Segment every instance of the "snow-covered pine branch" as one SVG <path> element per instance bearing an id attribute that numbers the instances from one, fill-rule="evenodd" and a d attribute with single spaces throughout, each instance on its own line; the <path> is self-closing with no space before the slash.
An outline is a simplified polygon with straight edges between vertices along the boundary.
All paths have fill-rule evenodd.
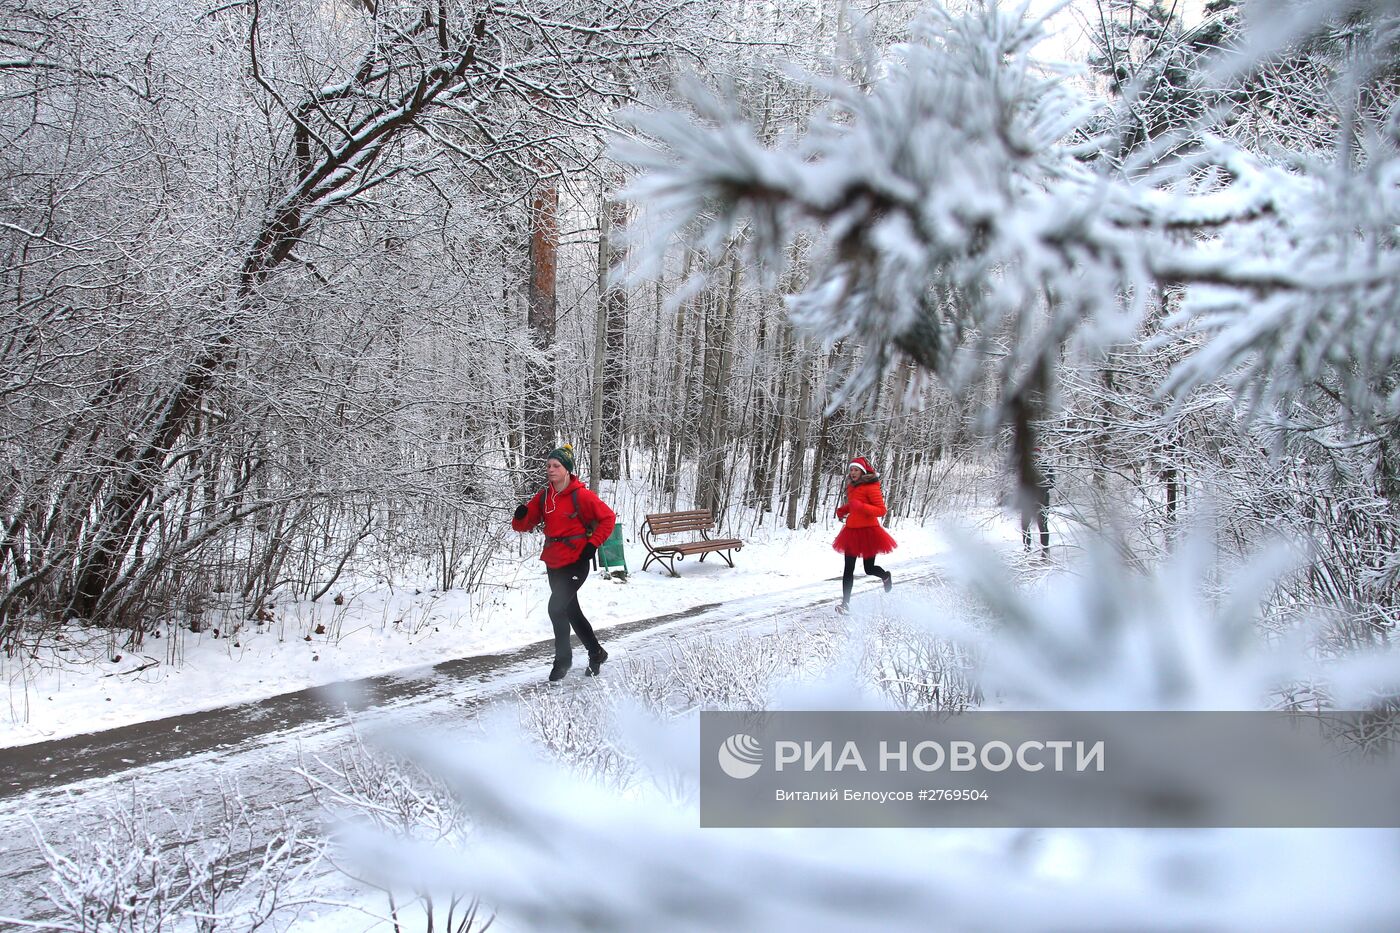
<path id="1" fill-rule="evenodd" d="M 1031 57 L 1039 26 L 993 8 L 958 17 L 937 8 L 879 63 L 869 62 L 852 81 L 811 79 L 815 90 L 832 100 L 804 137 L 765 146 L 738 116 L 698 89 L 690 94 L 693 112 L 632 112 L 627 119 L 640 138 L 618 142 L 616 156 L 639 173 L 625 191 L 654 220 L 648 231 L 664 234 L 641 246 L 654 266 L 677 238 L 709 248 L 742 230 L 756 259 L 769 268 L 782 268 L 785 248 L 799 233 L 811 232 L 822 244 L 816 273 L 789 305 L 796 321 L 830 341 L 853 335 L 867 352 L 845 389 L 847 398 L 866 393 L 899 353 L 952 379 L 954 352 L 984 334 L 1006 330 L 1018 337 L 1004 369 L 1011 383 L 1088 321 L 1096 326 L 1093 343 L 1125 338 L 1140 307 L 1120 299 L 1124 286 L 1149 280 L 1143 239 L 1121 232 L 1140 210 L 1129 188 L 1082 163 L 1066 142 L 1089 114 L 1088 106 Z"/>
<path id="2" fill-rule="evenodd" d="M 999 331 L 1012 337 L 1000 369 L 1003 398 L 1022 392 L 1025 375 L 1072 336 L 1095 348 L 1132 338 L 1148 293 L 1159 286 L 1217 286 L 1208 305 L 1188 302 L 1182 320 L 1216 334 L 1216 341 L 1182 369 L 1168 389 L 1180 391 L 1217 377 L 1260 350 L 1244 377 L 1257 394 L 1266 381 L 1281 390 L 1342 369 L 1349 359 L 1377 402 L 1400 343 L 1390 322 L 1400 266 L 1394 257 L 1397 202 L 1394 120 L 1368 137 L 1366 164 L 1272 166 L 1218 136 L 1198 135 L 1185 155 L 1127 177 L 1105 162 L 1085 164 L 1081 136 L 1092 128 L 1089 106 L 1031 56 L 1039 26 L 992 7 L 959 17 L 935 7 L 905 42 L 849 79 L 811 80 L 814 91 L 830 93 L 830 104 L 804 136 L 768 144 L 712 95 L 691 89 L 691 113 L 634 111 L 627 119 L 637 136 L 617 143 L 616 156 L 637 173 L 626 191 L 662 235 L 640 245 L 654 267 L 676 241 L 710 248 L 741 232 L 763 266 L 781 268 L 786 246 L 804 232 L 816 236 L 823 248 L 809 284 L 788 302 L 796 320 L 828 342 L 855 336 L 867 353 L 846 387 L 846 397 L 865 395 L 898 355 L 951 379 L 955 352 Z M 1378 43 L 1388 42 L 1390 14 L 1376 10 Z"/>

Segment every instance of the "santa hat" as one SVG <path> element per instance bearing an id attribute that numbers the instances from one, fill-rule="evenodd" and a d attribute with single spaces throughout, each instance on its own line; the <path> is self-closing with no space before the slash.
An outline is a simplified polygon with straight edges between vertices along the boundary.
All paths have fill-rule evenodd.
<path id="1" fill-rule="evenodd" d="M 864 474 L 872 474 L 875 472 L 865 457 L 857 457 L 850 462 L 849 466 L 860 468 Z"/>

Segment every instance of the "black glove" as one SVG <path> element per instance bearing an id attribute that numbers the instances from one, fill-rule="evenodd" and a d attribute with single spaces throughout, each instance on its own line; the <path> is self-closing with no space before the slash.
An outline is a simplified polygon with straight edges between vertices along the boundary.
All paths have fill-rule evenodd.
<path id="1" fill-rule="evenodd" d="M 589 541 L 584 546 L 580 557 L 580 561 L 591 561 L 597 551 L 597 547 Z"/>
<path id="2" fill-rule="evenodd" d="M 528 511 L 528 505 L 523 503 L 516 507 L 513 517 L 515 521 L 522 521 L 527 517 Z"/>

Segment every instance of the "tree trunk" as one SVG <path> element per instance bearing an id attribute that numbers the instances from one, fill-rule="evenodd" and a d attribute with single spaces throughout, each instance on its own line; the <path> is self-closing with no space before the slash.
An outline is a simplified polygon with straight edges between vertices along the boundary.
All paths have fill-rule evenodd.
<path id="1" fill-rule="evenodd" d="M 701 445 L 698 454 L 697 481 L 695 508 L 709 509 L 718 521 L 723 500 L 725 454 L 729 438 L 727 395 L 731 351 L 730 343 L 740 278 L 740 265 L 737 246 L 732 248 L 728 288 L 722 299 L 716 302 L 711 313 L 707 315 L 704 379 L 702 388 Z"/>
<path id="2" fill-rule="evenodd" d="M 831 418 L 824 412 L 821 417 L 814 457 L 809 480 L 807 504 L 802 521 L 802 527 L 809 527 L 815 523 L 822 486 L 822 479 L 830 446 Z"/>
<path id="3" fill-rule="evenodd" d="M 674 316 L 674 337 L 668 383 L 664 387 L 667 406 L 667 449 L 664 468 L 663 491 L 669 498 L 669 509 L 674 510 L 677 504 L 679 468 L 683 449 L 683 428 L 687 397 L 686 383 L 688 370 L 684 364 L 686 355 L 683 351 L 686 346 L 686 315 L 678 312 Z M 685 282 L 689 278 L 694 255 L 687 250 L 683 264 L 681 281 Z"/>
<path id="4" fill-rule="evenodd" d="M 526 375 L 525 461 L 528 466 L 533 460 L 540 461 L 554 447 L 556 434 L 554 403 L 554 349 L 557 315 L 558 189 L 555 177 L 542 177 L 537 184 L 531 206 L 527 324 L 532 344 L 538 355 L 529 365 Z"/>
<path id="5" fill-rule="evenodd" d="M 609 271 L 612 263 L 609 235 L 610 210 L 605 202 L 599 207 L 599 225 L 597 275 L 597 320 L 595 329 L 594 356 L 591 385 L 591 407 L 589 452 L 589 487 L 597 493 L 601 479 L 608 478 L 602 462 L 602 440 L 604 416 L 604 373 L 607 365 L 609 304 L 607 299 Z"/>
<path id="6" fill-rule="evenodd" d="M 788 328 L 775 316 L 771 319 L 766 313 L 760 318 L 758 342 L 761 360 L 770 359 L 777 363 L 777 373 L 763 372 L 756 376 L 760 386 L 754 419 L 757 435 L 753 457 L 754 471 L 751 501 L 752 506 L 765 514 L 773 509 L 774 476 L 777 468 L 777 454 L 782 445 L 783 423 L 782 412 L 785 397 L 786 375 L 784 370 Z"/>
<path id="7" fill-rule="evenodd" d="M 803 471 L 805 466 L 806 444 L 803 438 L 808 423 L 812 389 L 811 383 L 810 360 L 805 359 L 803 349 L 799 346 L 795 355 L 802 363 L 794 370 L 799 382 L 799 401 L 793 421 L 788 467 L 786 527 L 791 530 L 797 529 L 797 514 L 801 496 Z"/>
<path id="8" fill-rule="evenodd" d="M 626 365 L 625 344 L 627 325 L 627 291 L 621 284 L 606 288 L 606 278 L 625 257 L 619 256 L 611 243 L 618 238 L 611 231 L 625 231 L 626 209 L 622 202 L 614 201 L 604 205 L 600 215 L 611 215 L 609 223 L 605 224 L 609 262 L 600 291 L 600 303 L 606 310 L 606 325 L 604 329 L 606 350 L 603 372 L 602 405 L 601 474 L 604 479 L 618 480 L 623 474 L 622 454 L 627 433 L 624 421 L 624 402 L 626 390 Z"/>

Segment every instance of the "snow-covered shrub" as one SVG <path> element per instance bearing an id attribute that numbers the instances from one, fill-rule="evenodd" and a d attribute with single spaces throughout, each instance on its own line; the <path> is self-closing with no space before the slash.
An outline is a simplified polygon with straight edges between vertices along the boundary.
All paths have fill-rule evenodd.
<path id="1" fill-rule="evenodd" d="M 896 615 L 883 615 L 872 620 L 865 633 L 862 672 L 896 709 L 958 712 L 979 706 L 980 692 L 975 679 L 975 656 L 966 645 L 927 632 Z"/>
<path id="2" fill-rule="evenodd" d="M 271 828 L 247 804 L 235 788 L 220 787 L 215 814 L 180 815 L 148 807 L 134 787 L 130 807 L 108 807 L 104 826 L 79 834 L 62 846 L 35 833 L 51 874 L 45 889 L 48 917 L 24 923 L 30 929 L 92 933 L 154 933 L 158 931 L 246 931 L 281 928 L 305 904 L 288 893 L 299 878 L 319 861 L 319 845 L 303 824 L 283 813 Z"/>
<path id="3" fill-rule="evenodd" d="M 664 656 L 614 661 L 607 669 L 609 675 L 576 687 L 531 689 L 518 692 L 515 698 L 523 731 L 552 756 L 596 781 L 624 787 L 632 780 L 634 766 L 627 752 L 618 744 L 615 721 L 620 707 L 640 707 L 663 721 L 701 709 L 762 709 L 770 702 L 774 689 L 792 678 L 821 671 L 831 661 L 844 637 L 835 626 L 812 621 L 810 627 L 788 628 L 762 635 L 747 634 L 728 638 L 708 636 L 679 642 Z"/>
<path id="4" fill-rule="evenodd" d="M 607 680 L 601 678 L 576 689 L 542 689 L 518 694 L 521 724 L 527 734 L 534 738 L 553 756 L 594 781 L 624 785 L 630 778 L 631 766 L 627 755 L 618 747 L 613 734 L 612 720 L 617 697 Z"/>
<path id="5" fill-rule="evenodd" d="M 479 903 L 473 898 L 445 892 L 413 879 L 386 879 L 385 874 L 371 863 L 362 870 L 343 853 L 344 841 L 367 829 L 404 841 L 423 841 L 442 846 L 444 859 L 460 849 L 470 830 L 470 821 L 460 803 L 439 778 L 414 763 L 362 739 L 358 732 L 334 763 L 319 759 L 302 763 L 297 770 L 329 820 L 329 846 L 334 864 L 356 881 L 383 890 L 389 905 L 389 916 L 398 930 L 411 918 L 421 918 L 429 932 L 441 925 L 449 933 L 468 933 L 490 926 L 489 918 L 479 927 Z"/>
<path id="6" fill-rule="evenodd" d="M 819 662 L 829 656 L 829 640 L 819 631 L 798 632 L 788 630 L 766 635 L 749 635 L 736 639 L 710 637 L 684 641 L 673 648 L 669 662 L 673 686 L 683 709 L 763 709 L 767 703 L 774 685 L 807 665 Z"/>

